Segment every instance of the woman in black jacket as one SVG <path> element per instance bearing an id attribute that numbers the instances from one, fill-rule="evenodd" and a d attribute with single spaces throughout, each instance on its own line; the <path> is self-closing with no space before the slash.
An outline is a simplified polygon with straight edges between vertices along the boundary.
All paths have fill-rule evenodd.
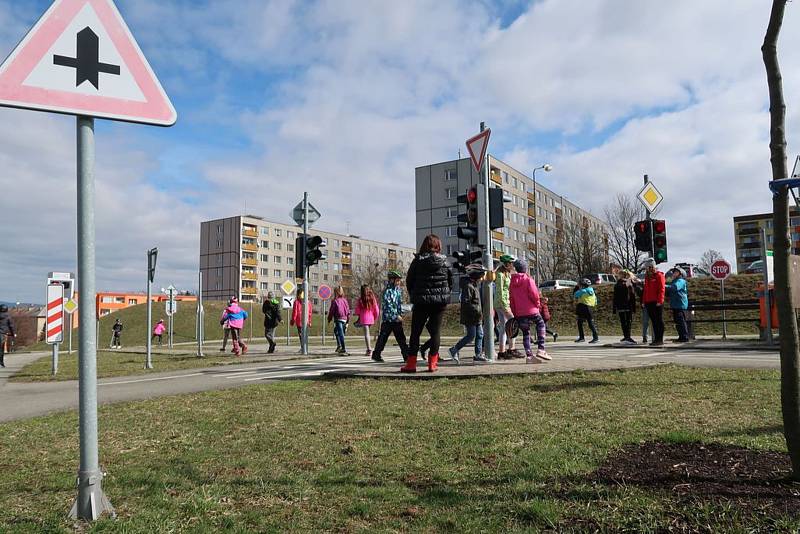
<path id="1" fill-rule="evenodd" d="M 428 359 L 428 368 L 431 372 L 436 371 L 438 364 L 440 341 L 440 333 L 444 311 L 450 299 L 452 288 L 452 274 L 446 263 L 446 256 L 441 254 L 441 242 L 437 235 L 430 234 L 424 239 L 419 251 L 409 267 L 406 280 L 406 286 L 410 296 L 410 300 L 413 305 L 409 352 L 405 365 L 401 368 L 401 372 L 416 372 L 416 365 L 420 336 L 427 321 L 431 337 L 430 357 Z"/>
<path id="2" fill-rule="evenodd" d="M 623 334 L 622 342 L 628 344 L 633 344 L 637 343 L 631 337 L 631 328 L 633 312 L 637 311 L 637 297 L 632 280 L 633 274 L 629 271 L 624 270 L 620 272 L 619 277 L 615 285 L 613 295 L 613 313 L 618 314 Z"/>

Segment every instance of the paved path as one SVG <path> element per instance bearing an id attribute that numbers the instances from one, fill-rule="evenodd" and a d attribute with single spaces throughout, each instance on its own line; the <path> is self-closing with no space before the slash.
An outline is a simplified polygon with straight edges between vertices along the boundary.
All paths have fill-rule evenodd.
<path id="1" fill-rule="evenodd" d="M 428 373 L 424 362 L 420 361 L 419 372 L 414 375 L 400 374 L 398 370 L 403 361 L 396 347 L 384 353 L 386 363 L 374 364 L 363 355 L 322 357 L 330 348 L 312 347 L 312 351 L 321 353 L 315 358 L 285 355 L 279 360 L 192 370 L 103 379 L 98 381 L 100 403 L 108 403 L 235 387 L 288 379 L 307 379 L 326 375 L 424 379 L 438 377 L 458 377 L 566 371 L 633 368 L 669 363 L 693 366 L 778 369 L 779 357 L 776 351 L 752 350 L 729 350 L 724 347 L 716 350 L 703 350 L 684 346 L 661 349 L 639 346 L 624 349 L 608 345 L 575 344 L 570 341 L 549 345 L 548 350 L 553 357 L 552 362 L 527 366 L 523 360 L 502 361 L 491 364 L 476 364 L 468 357 L 469 348 L 462 350 L 462 364 L 443 361 L 437 374 Z M 27 363 L 46 353 L 12 355 L 7 359 L 8 367 L 0 370 L 0 422 L 78 408 L 78 381 L 39 383 L 9 383 L 7 377 Z"/>

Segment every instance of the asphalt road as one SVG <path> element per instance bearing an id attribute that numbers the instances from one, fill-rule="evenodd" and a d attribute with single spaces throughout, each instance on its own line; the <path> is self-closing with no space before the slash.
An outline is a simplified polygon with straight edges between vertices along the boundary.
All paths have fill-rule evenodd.
<path id="1" fill-rule="evenodd" d="M 394 347 L 384 352 L 385 364 L 374 364 L 359 351 L 358 355 L 305 358 L 298 355 L 297 359 L 254 363 L 174 372 L 103 379 L 98 381 L 98 397 L 101 404 L 228 388 L 291 379 L 312 379 L 331 372 L 383 372 L 396 373 L 402 362 L 398 349 Z M 479 365 L 471 363 L 469 346 L 461 351 L 462 365 L 455 369 L 454 362 L 442 362 L 447 375 L 464 375 L 495 374 L 506 372 L 544 372 L 548 370 L 597 369 L 633 367 L 666 363 L 703 367 L 779 369 L 779 354 L 775 351 L 753 350 L 701 350 L 689 347 L 671 348 L 667 350 L 647 347 L 620 348 L 608 345 L 573 344 L 570 340 L 547 346 L 554 362 L 535 366 L 520 365 L 520 360 Z M 13 355 L 7 359 L 8 368 L 0 370 L 0 422 L 78 408 L 78 381 L 43 383 L 11 383 L 6 379 L 26 364 L 45 353 L 27 355 Z M 312 353 L 329 354 L 330 348 L 312 347 Z"/>

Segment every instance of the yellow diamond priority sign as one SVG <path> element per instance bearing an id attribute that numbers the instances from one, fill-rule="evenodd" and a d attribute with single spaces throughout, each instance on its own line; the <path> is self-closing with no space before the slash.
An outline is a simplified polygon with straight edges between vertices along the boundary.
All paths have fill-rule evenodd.
<path id="1" fill-rule="evenodd" d="M 291 280 L 286 280 L 281 286 L 281 288 L 285 295 L 290 295 L 295 291 L 296 287 L 295 283 Z"/>
<path id="2" fill-rule="evenodd" d="M 655 212 L 663 200 L 663 196 L 658 190 L 652 182 L 648 182 L 641 190 L 637 196 L 637 197 L 645 208 L 652 213 Z"/>
<path id="3" fill-rule="evenodd" d="M 64 304 L 63 308 L 68 314 L 72 314 L 76 311 L 78 307 L 78 303 L 74 300 L 72 299 L 68 299 Z"/>

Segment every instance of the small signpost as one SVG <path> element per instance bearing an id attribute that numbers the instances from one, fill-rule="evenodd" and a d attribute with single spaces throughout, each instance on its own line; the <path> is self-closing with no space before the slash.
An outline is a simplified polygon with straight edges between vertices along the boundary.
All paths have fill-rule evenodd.
<path id="1" fill-rule="evenodd" d="M 325 284 L 319 286 L 318 291 L 318 296 L 322 301 L 321 315 L 322 329 L 322 345 L 324 346 L 326 342 L 326 330 L 327 322 L 326 318 L 327 310 L 327 302 L 332 296 L 333 292 L 331 287 Z"/>
<path id="2" fill-rule="evenodd" d="M 657 210 L 664 198 L 663 196 L 655 186 L 653 182 L 647 181 L 638 194 L 637 197 L 646 210 L 652 214 Z"/>
<path id="3" fill-rule="evenodd" d="M 76 115 L 77 153 L 77 224 L 79 299 L 85 304 L 80 307 L 79 384 L 79 424 L 80 458 L 77 481 L 77 495 L 70 513 L 71 518 L 93 521 L 106 513 L 114 515 L 114 510 L 102 487 L 103 475 L 99 462 L 98 438 L 96 352 L 98 335 L 94 330 L 97 309 L 89 304 L 95 299 L 95 185 L 94 174 L 95 152 L 94 117 L 171 127 L 178 120 L 175 110 L 112 0 L 56 0 L 0 66 L 0 106 Z"/>
<path id="4" fill-rule="evenodd" d="M 178 291 L 172 284 L 167 288 L 161 291 L 169 296 L 166 302 L 166 307 L 165 312 L 168 317 L 168 346 L 171 350 L 173 347 L 173 331 L 174 321 L 173 317 L 177 312 L 177 304 L 175 297 Z"/>
<path id="5" fill-rule="evenodd" d="M 732 268 L 730 263 L 723 259 L 718 259 L 711 266 L 710 273 L 711 277 L 720 282 L 721 292 L 721 299 L 723 306 L 722 314 L 723 336 L 723 340 L 727 339 L 727 333 L 726 316 L 724 308 L 725 295 L 724 288 L 724 281 L 730 276 Z"/>
<path id="6" fill-rule="evenodd" d="M 287 279 L 281 286 L 281 290 L 283 291 L 284 295 L 290 295 L 294 293 L 296 288 L 296 284 L 291 280 Z"/>
<path id="7" fill-rule="evenodd" d="M 46 343 L 52 346 L 52 374 L 55 376 L 58 370 L 59 345 L 63 340 L 64 308 L 64 286 L 58 283 L 52 283 L 47 285 L 46 298 L 47 307 L 46 316 Z"/>

